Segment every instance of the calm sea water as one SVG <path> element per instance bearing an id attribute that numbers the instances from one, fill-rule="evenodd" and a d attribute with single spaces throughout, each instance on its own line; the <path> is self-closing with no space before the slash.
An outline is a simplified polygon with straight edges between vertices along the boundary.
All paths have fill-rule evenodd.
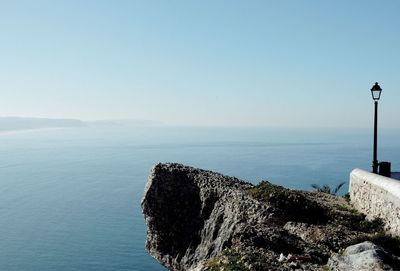
<path id="1" fill-rule="evenodd" d="M 292 188 L 310 189 L 311 183 L 335 185 L 348 179 L 349 172 L 356 167 L 370 170 L 372 137 L 369 130 L 326 130 L 202 128 L 130 127 L 89 127 L 38 131 L 26 133 L 0 135 L 0 270 L 14 271 L 53 270 L 134 270 L 138 271 L 165 270 L 144 250 L 145 228 L 140 203 L 149 170 L 156 162 L 178 162 L 219 172 L 256 183 L 263 179 Z M 392 162 L 392 167 L 400 171 L 400 154 L 399 131 L 383 131 L 380 137 L 379 159 Z"/>

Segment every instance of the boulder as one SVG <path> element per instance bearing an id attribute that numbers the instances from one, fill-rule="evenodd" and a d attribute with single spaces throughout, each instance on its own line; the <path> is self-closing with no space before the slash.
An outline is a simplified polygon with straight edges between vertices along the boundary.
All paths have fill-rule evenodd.
<path id="1" fill-rule="evenodd" d="M 394 268 L 388 264 L 396 265 L 396 259 L 382 248 L 369 241 L 365 241 L 365 242 L 353 245 L 346 248 L 343 253 L 335 254 L 328 260 L 328 267 L 333 271 L 389 271 L 400 270 Z"/>

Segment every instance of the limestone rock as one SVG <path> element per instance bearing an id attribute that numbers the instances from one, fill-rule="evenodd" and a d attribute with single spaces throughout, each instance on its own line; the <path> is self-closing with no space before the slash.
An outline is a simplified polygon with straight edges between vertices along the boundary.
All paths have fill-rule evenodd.
<path id="1" fill-rule="evenodd" d="M 152 169 L 142 202 L 142 206 L 148 228 L 146 247 L 153 256 L 167 267 L 173 270 L 185 270 L 193 268 L 203 260 L 216 256 L 226 247 L 230 246 L 234 235 L 246 223 L 247 217 L 257 221 L 267 215 L 266 208 L 256 201 L 249 198 L 244 191 L 250 184 L 242 182 L 235 178 L 226 177 L 220 174 L 196 169 L 176 164 L 158 164 Z"/>
<path id="2" fill-rule="evenodd" d="M 178 164 L 158 164 L 151 170 L 141 205 L 147 226 L 147 235 L 146 248 L 153 257 L 170 270 L 183 271 L 252 270 L 257 271 L 266 270 L 275 271 L 302 270 L 313 271 L 319 270 L 327 263 L 332 251 L 337 252 L 355 243 L 355 241 L 371 235 L 375 228 L 370 229 L 365 227 L 365 216 L 352 210 L 350 205 L 342 198 L 322 193 L 291 190 L 264 181 L 256 186 L 246 182 L 214 172 L 194 168 Z"/>
<path id="3" fill-rule="evenodd" d="M 341 254 L 335 254 L 329 259 L 328 264 L 332 271 L 390 271 L 397 270 L 399 269 L 394 269 L 387 263 L 389 262 L 395 265 L 397 261 L 393 257 L 379 246 L 376 245 L 371 242 L 366 241 L 349 247 Z"/>

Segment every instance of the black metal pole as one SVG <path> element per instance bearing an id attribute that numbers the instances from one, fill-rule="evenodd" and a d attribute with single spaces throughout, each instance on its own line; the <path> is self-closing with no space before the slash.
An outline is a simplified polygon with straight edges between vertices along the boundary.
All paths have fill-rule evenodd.
<path id="1" fill-rule="evenodd" d="M 372 163 L 373 173 L 378 173 L 378 168 L 377 151 L 377 129 L 378 107 L 378 103 L 379 102 L 375 101 L 375 105 L 374 122 L 374 138 L 373 155 L 373 161 Z"/>

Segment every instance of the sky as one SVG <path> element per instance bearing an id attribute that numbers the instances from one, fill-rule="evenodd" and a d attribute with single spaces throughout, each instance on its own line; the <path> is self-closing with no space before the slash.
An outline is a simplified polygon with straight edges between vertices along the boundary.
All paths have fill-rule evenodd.
<path id="1" fill-rule="evenodd" d="M 398 120 L 400 113 L 400 92 L 396 90 L 400 83 L 400 1 L 340 0 L 334 1 L 304 0 L 196 1 L 153 0 L 140 1 L 62 0 L 36 1 L 0 0 L 0 116 L 13 116 L 67 118 L 76 118 L 84 120 L 117 119 L 151 120 L 173 125 L 290 127 L 371 127 L 373 119 L 373 102 L 369 90 L 377 80 L 383 89 L 379 107 L 379 122 L 381 127 L 400 128 Z"/>

